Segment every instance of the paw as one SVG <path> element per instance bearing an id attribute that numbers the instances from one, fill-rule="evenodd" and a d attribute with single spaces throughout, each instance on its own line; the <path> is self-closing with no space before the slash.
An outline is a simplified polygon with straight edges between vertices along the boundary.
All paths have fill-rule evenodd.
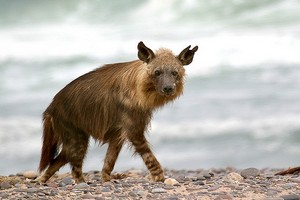
<path id="1" fill-rule="evenodd" d="M 149 174 L 150 181 L 151 180 L 155 182 L 164 182 L 165 178 L 163 173 L 156 175 Z"/>
<path id="2" fill-rule="evenodd" d="M 76 178 L 75 180 L 76 184 L 83 183 L 85 183 L 85 181 L 83 177 L 79 177 L 81 178 Z"/>
<path id="3" fill-rule="evenodd" d="M 47 180 L 44 176 L 40 176 L 35 179 L 33 180 L 41 184 L 45 184 L 46 183 L 48 179 Z"/>
<path id="4" fill-rule="evenodd" d="M 127 177 L 127 175 L 122 173 L 117 173 L 112 175 L 111 174 L 111 179 L 123 179 Z"/>
<path id="5" fill-rule="evenodd" d="M 110 175 L 106 173 L 102 173 L 102 178 L 103 182 L 107 182 L 111 180 L 111 176 Z"/>

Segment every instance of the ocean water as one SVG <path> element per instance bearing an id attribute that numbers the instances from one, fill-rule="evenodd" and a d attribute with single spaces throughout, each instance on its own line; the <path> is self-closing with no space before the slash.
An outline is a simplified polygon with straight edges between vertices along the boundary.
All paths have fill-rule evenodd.
<path id="1" fill-rule="evenodd" d="M 267 167 L 278 168 L 300 166 L 300 2 L 296 0 L 226 0 L 188 0 L 184 1 L 174 0 L 154 0 L 140 1 L 136 0 L 112 1 L 97 0 L 81 1 L 0 0 L 0 175 L 6 175 L 30 169 L 37 169 L 40 156 L 42 128 L 41 115 L 57 92 L 73 79 L 106 63 L 128 61 L 137 59 L 137 45 L 140 40 L 154 50 L 163 47 L 168 47 L 178 54 L 184 48 L 189 45 L 198 45 L 199 49 L 192 64 L 186 67 L 187 75 L 184 95 L 173 103 L 156 112 L 147 136 L 158 159 L 165 168 L 179 169 L 218 168 L 232 166 L 239 168 L 252 167 L 262 168 Z M 99 146 L 91 140 L 88 154 L 84 164 L 84 171 L 101 169 L 107 145 Z M 133 157 L 130 149 L 124 147 L 116 164 L 116 170 L 125 170 L 131 168 L 146 169 L 138 156 Z M 61 171 L 68 171 L 70 167 L 66 167 Z"/>

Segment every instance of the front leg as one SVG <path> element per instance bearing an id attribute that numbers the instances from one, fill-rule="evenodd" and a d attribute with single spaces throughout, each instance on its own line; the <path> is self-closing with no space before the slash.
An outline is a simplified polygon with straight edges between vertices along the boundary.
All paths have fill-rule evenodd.
<path id="1" fill-rule="evenodd" d="M 116 138 L 114 138 L 109 141 L 109 145 L 107 151 L 104 162 L 104 165 L 102 169 L 102 176 L 103 182 L 110 181 L 111 179 L 111 173 L 114 167 L 116 161 L 120 152 L 124 141 L 122 139 Z"/>
<path id="2" fill-rule="evenodd" d="M 132 137 L 128 138 L 135 148 L 136 152 L 139 153 L 142 158 L 144 162 L 151 174 L 151 178 L 152 180 L 157 182 L 162 181 L 162 183 L 165 179 L 163 171 L 160 164 L 157 160 L 156 158 L 149 147 L 148 143 L 146 139 L 143 134 L 139 136 L 135 135 Z"/>

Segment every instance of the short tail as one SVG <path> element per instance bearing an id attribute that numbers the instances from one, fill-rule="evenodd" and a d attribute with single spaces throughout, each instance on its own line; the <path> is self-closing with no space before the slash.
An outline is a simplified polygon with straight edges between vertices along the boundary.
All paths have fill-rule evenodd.
<path id="1" fill-rule="evenodd" d="M 41 172 L 45 170 L 50 164 L 53 160 L 56 154 L 59 141 L 57 136 L 56 135 L 53 130 L 52 119 L 52 118 L 49 114 L 45 113 L 44 112 L 43 125 L 43 144 L 41 153 L 41 157 L 39 167 L 39 171 Z"/>

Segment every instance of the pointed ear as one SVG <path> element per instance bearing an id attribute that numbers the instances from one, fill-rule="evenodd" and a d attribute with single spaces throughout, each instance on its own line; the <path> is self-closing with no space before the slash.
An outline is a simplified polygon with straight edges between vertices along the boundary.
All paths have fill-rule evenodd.
<path id="1" fill-rule="evenodd" d="M 138 58 L 142 61 L 148 63 L 155 57 L 155 55 L 151 49 L 145 46 L 145 45 L 142 41 L 140 42 L 139 43 L 137 47 L 138 47 Z"/>
<path id="2" fill-rule="evenodd" d="M 177 57 L 183 65 L 188 65 L 193 61 L 194 53 L 198 50 L 198 46 L 196 46 L 191 50 L 190 51 L 191 45 L 190 45 L 182 51 Z"/>

